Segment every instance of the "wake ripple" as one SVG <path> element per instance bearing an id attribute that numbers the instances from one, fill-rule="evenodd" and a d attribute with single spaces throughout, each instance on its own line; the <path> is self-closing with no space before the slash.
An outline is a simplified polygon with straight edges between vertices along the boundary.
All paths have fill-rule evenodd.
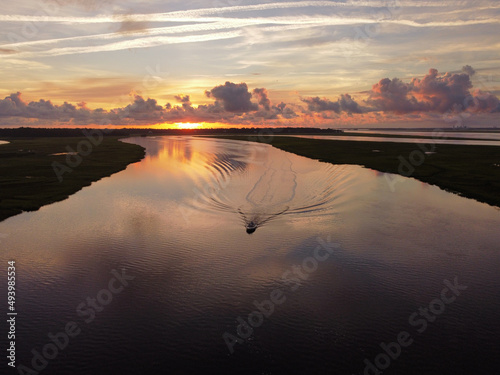
<path id="1" fill-rule="evenodd" d="M 204 167 L 209 171 L 210 178 L 199 180 L 198 197 L 186 203 L 197 210 L 230 212 L 237 214 L 248 233 L 253 233 L 258 228 L 283 215 L 316 215 L 321 211 L 335 210 L 336 204 L 341 202 L 347 194 L 343 194 L 352 182 L 354 178 L 344 165 L 333 165 L 304 158 L 264 145 L 257 145 L 258 151 L 247 152 L 243 146 L 238 152 L 214 154 L 212 158 L 206 158 Z"/>

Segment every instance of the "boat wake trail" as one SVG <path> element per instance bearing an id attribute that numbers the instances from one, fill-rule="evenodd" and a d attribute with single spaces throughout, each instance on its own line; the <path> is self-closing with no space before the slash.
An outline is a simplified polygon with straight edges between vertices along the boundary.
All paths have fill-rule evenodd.
<path id="1" fill-rule="evenodd" d="M 252 145 L 249 150 L 242 147 L 230 153 L 219 154 L 205 167 L 210 170 L 210 177 L 204 181 L 205 187 L 199 189 L 199 196 L 191 204 L 194 208 L 203 210 L 231 212 L 238 215 L 248 234 L 254 233 L 258 228 L 283 215 L 314 215 L 334 209 L 336 204 L 342 202 L 343 192 L 348 186 L 352 178 L 345 170 L 345 166 L 316 162 L 264 145 Z"/>

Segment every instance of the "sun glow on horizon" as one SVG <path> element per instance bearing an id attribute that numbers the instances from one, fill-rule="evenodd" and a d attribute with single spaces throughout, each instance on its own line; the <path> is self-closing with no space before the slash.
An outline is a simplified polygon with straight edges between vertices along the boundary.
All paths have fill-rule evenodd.
<path id="1" fill-rule="evenodd" d="M 199 129 L 220 128 L 225 128 L 234 127 L 234 125 L 221 123 L 191 122 L 177 122 L 173 123 L 164 123 L 151 126 L 152 128 L 159 129 Z"/>
<path id="2" fill-rule="evenodd" d="M 201 123 L 180 122 L 173 124 L 179 129 L 194 129 L 203 128 L 203 124 Z"/>

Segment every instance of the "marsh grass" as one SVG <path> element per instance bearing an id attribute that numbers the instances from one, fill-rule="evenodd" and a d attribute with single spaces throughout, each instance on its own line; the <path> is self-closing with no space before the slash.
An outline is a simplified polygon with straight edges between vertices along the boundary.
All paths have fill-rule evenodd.
<path id="1" fill-rule="evenodd" d="M 59 181 L 52 167 L 52 162 L 66 163 L 66 155 L 52 155 L 59 153 L 66 153 L 69 145 L 74 151 L 78 144 L 84 137 L 50 137 L 46 138 L 4 138 L 9 144 L 0 145 L 0 221 L 24 211 L 34 211 L 45 205 L 63 200 L 93 182 L 122 170 L 129 164 L 139 161 L 144 157 L 144 149 L 140 146 L 121 142 L 118 137 L 104 137 L 102 143 L 93 147 L 92 152 L 87 156 L 82 157 L 82 162 L 69 173 L 65 173 L 62 182 Z"/>

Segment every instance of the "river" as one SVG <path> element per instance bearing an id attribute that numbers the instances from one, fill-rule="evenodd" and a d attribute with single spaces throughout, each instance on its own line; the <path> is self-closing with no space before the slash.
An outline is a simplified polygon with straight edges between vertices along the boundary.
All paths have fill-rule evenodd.
<path id="1" fill-rule="evenodd" d="M 1 260 L 6 270 L 8 260 L 16 261 L 16 365 L 41 368 L 40 374 L 314 374 L 373 374 L 384 367 L 384 374 L 439 374 L 490 373 L 499 366 L 498 341 L 500 334 L 500 210 L 406 177 L 390 189 L 391 176 L 357 166 L 327 164 L 285 152 L 263 144 L 217 139 L 185 137 L 142 137 L 125 140 L 146 147 L 146 158 L 121 172 L 92 184 L 65 200 L 0 222 Z M 1 283 L 0 294 L 6 298 L 6 282 Z"/>

